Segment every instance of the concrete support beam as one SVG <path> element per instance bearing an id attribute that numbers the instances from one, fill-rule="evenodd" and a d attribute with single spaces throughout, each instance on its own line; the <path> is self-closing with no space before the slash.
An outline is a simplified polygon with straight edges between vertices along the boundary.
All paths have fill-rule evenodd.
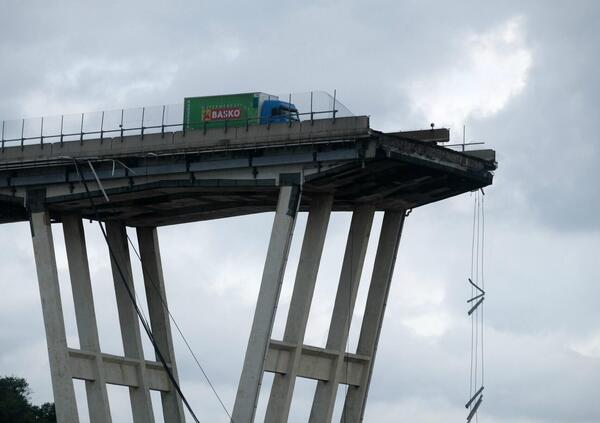
<path id="1" fill-rule="evenodd" d="M 90 421 L 92 423 L 107 423 L 111 422 L 110 410 L 100 355 L 100 348 L 94 304 L 84 232 L 81 218 L 76 215 L 63 216 L 63 227 L 76 319 L 80 345 L 81 349 L 91 351 L 93 355 L 91 363 L 94 376 L 94 380 L 85 380 L 86 391 Z"/>
<path id="2" fill-rule="evenodd" d="M 265 421 L 269 423 L 278 423 L 287 421 L 289 413 L 296 377 L 298 373 L 306 327 L 324 244 L 333 201 L 333 195 L 325 195 L 321 197 L 314 197 L 309 213 L 305 232 L 288 315 L 283 340 L 295 346 L 288 353 L 290 362 L 286 367 L 286 371 L 275 375 L 268 404 Z"/>
<path id="3" fill-rule="evenodd" d="M 296 376 L 326 382 L 331 381 L 339 355 L 339 351 L 304 345 L 297 351 L 297 345 L 273 340 L 270 345 L 265 364 L 265 371 L 274 373 L 278 376 L 288 374 L 293 370 Z M 362 382 L 364 374 L 369 370 L 369 357 L 355 354 L 345 354 L 342 371 L 338 376 L 337 382 L 357 386 Z M 282 421 L 288 421 L 286 415 Z"/>
<path id="4" fill-rule="evenodd" d="M 129 287 L 130 292 L 134 292 L 133 280 L 125 225 L 116 221 L 108 221 L 106 226 L 111 253 L 111 263 L 113 276 L 124 351 L 124 356 L 140 362 L 144 362 L 143 350 L 138 319 L 134 306 L 125 285 Z M 149 389 L 145 376 L 145 367 L 137 366 L 139 384 L 138 387 L 129 387 L 134 423 L 153 423 L 154 419 Z"/>
<path id="5" fill-rule="evenodd" d="M 265 359 L 271 336 L 276 309 L 286 265 L 296 217 L 300 193 L 298 187 L 285 186 L 281 187 L 267 254 L 253 321 L 233 411 L 233 421 L 239 423 L 248 423 L 253 422 L 262 380 Z"/>
<path id="6" fill-rule="evenodd" d="M 345 423 L 362 422 L 379 339 L 392 277 L 405 216 L 404 210 L 397 212 L 386 212 L 383 221 L 364 315 L 357 350 L 357 354 L 371 357 L 368 369 L 362 375 L 362 379 L 357 386 L 350 386 L 346 396 L 343 414 L 341 421 Z"/>
<path id="7" fill-rule="evenodd" d="M 141 361 L 129 358 L 107 354 L 104 353 L 99 355 L 93 352 L 83 350 L 69 349 L 68 351 L 73 378 L 93 382 L 98 382 L 98 373 L 96 370 L 96 362 L 99 357 L 101 365 L 101 374 L 106 383 L 135 388 L 141 387 L 138 368 L 143 366 L 146 378 L 146 383 L 149 389 L 165 392 L 169 392 L 172 388 L 169 378 L 161 362 L 145 361 Z"/>
<path id="8" fill-rule="evenodd" d="M 342 374 L 347 340 L 356 298 L 374 215 L 374 209 L 369 206 L 364 206 L 357 209 L 353 214 L 342 266 L 341 274 L 335 301 L 331 324 L 326 345 L 326 349 L 338 351 L 338 356 L 332 370 L 332 375 L 329 382 L 319 381 L 315 392 L 309 422 L 314 423 L 329 423 L 332 418 L 340 375 Z"/>
<path id="9" fill-rule="evenodd" d="M 57 270 L 55 252 L 49 214 L 45 211 L 32 211 L 30 219 L 33 247 L 46 335 L 53 392 L 56 410 L 57 420 L 61 422 L 78 422 L 79 420 L 74 389 L 70 370 L 66 336 Z"/>
<path id="10" fill-rule="evenodd" d="M 163 357 L 170 367 L 175 380 L 178 380 L 169 316 L 168 312 L 157 231 L 155 227 L 136 228 L 144 277 L 146 295 L 152 331 L 158 347 Z M 161 397 L 165 422 L 185 422 L 185 418 L 181 399 L 173 386 L 170 390 L 161 392 Z"/>

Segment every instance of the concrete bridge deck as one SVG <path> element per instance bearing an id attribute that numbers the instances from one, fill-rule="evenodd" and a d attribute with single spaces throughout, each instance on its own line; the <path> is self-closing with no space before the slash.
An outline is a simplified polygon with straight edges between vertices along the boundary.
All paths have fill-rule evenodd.
<path id="1" fill-rule="evenodd" d="M 88 183 L 103 220 L 119 220 L 130 226 L 157 226 L 270 211 L 275 210 L 280 184 L 301 184 L 303 193 L 299 210 L 308 210 L 315 193 L 334 193 L 333 211 L 352 210 L 360 204 L 373 204 L 377 210 L 400 210 L 413 208 L 491 184 L 496 164 L 492 150 L 463 153 L 439 146 L 434 141 L 447 139 L 448 132 L 444 129 L 391 133 L 387 134 L 370 129 L 368 116 L 341 118 L 243 128 L 214 128 L 194 131 L 131 136 L 5 148 L 0 154 L 0 223 L 27 220 L 26 205 L 35 190 L 44 189 L 45 202 L 52 217 L 59 220 L 64 213 L 76 211 L 86 218 L 94 218 L 89 199 L 80 181 L 79 172 Z M 90 166 L 90 162 L 110 201 L 106 201 Z"/>

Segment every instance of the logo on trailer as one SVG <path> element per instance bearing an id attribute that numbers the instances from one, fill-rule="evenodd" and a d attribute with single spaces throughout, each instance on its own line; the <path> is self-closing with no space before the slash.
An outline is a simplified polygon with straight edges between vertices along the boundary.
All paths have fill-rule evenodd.
<path id="1" fill-rule="evenodd" d="M 221 107 L 219 108 L 209 108 L 205 109 L 204 114 L 203 121 L 214 121 L 233 120 L 240 119 L 241 115 L 241 107 Z"/>

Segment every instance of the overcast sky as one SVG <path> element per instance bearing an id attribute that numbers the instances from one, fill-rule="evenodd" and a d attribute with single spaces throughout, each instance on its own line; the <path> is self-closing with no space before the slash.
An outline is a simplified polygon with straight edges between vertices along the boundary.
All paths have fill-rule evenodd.
<path id="1" fill-rule="evenodd" d="M 593 1 L 317 1 L 291 2 L 21 1 L 5 0 L 0 3 L 0 119 L 4 119 L 182 102 L 184 96 L 255 91 L 279 93 L 337 89 L 339 99 L 356 114 L 370 114 L 372 127 L 389 131 L 427 128 L 430 122 L 451 128 L 453 139 L 460 140 L 465 123 L 468 140 L 481 141 L 497 151 L 499 164 L 493 186 L 486 190 L 486 396 L 480 412 L 480 422 L 536 423 L 541 422 L 600 422 L 600 288 L 597 262 L 600 245 L 600 187 L 595 169 L 599 160 L 600 3 Z M 415 210 L 406 221 L 382 334 L 365 421 L 451 422 L 464 420 L 469 380 L 470 322 L 466 317 L 473 197 L 468 194 Z M 253 312 L 273 215 L 266 214 L 159 229 L 169 304 L 175 316 L 228 407 L 232 407 Z M 35 403 L 53 400 L 43 324 L 28 224 L 0 226 L 0 375 L 15 374 L 29 380 Z M 325 343 L 350 215 L 339 213 L 332 218 L 305 342 L 322 347 Z M 104 352 L 122 354 L 108 254 L 95 225 L 86 224 L 101 342 Z M 228 421 L 179 337 L 174 336 L 183 389 L 202 422 Z M 78 346 L 62 233 L 57 225 L 54 231 L 69 345 Z M 306 216 L 299 217 L 273 336 L 281 337 Z M 306 422 L 315 382 L 299 381 L 290 421 Z M 111 409 L 115 423 L 131 421 L 127 390 L 110 386 Z M 381 219 L 378 214 L 362 280 L 368 282 Z M 349 344 L 355 346 L 366 293 L 363 282 Z M 83 383 L 75 382 L 83 421 L 87 421 Z M 264 388 L 258 415 L 264 412 Z"/>

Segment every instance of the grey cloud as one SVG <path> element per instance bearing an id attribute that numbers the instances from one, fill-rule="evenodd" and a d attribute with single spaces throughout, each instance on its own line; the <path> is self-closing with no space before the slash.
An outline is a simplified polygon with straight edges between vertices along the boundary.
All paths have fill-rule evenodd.
<path id="1" fill-rule="evenodd" d="M 464 35 L 485 32 L 515 16 L 523 16 L 527 47 L 531 49 L 533 62 L 525 88 L 496 115 L 467 121 L 467 135 L 497 149 L 500 165 L 494 186 L 486 190 L 487 220 L 486 266 L 489 294 L 486 300 L 488 388 L 481 418 L 490 422 L 592 422 L 600 419 L 593 395 L 599 371 L 598 359 L 575 353 L 570 346 L 597 334 L 600 321 L 595 255 L 598 249 L 598 186 L 595 175 L 598 123 L 598 6 L 593 0 L 559 4 L 516 1 L 490 3 L 472 2 L 309 2 L 273 7 L 273 3 L 161 2 L 108 2 L 91 5 L 78 2 L 4 3 L 0 12 L 0 94 L 0 118 L 126 107 L 180 102 L 185 95 L 261 90 L 281 93 L 336 88 L 342 101 L 356 113 L 371 114 L 373 127 L 408 129 L 427 126 L 429 117 L 415 114 L 400 86 L 435 70 L 441 72 L 456 65 Z M 467 385 L 469 329 L 465 314 L 470 247 L 471 199 L 465 196 L 415 211 L 407 221 L 377 361 L 367 416 L 368 421 L 405 420 L 429 422 L 463 418 Z M 273 215 L 266 214 L 218 222 L 207 222 L 159 229 L 169 301 L 175 316 L 229 407 L 233 402 Z M 0 227 L 2 277 L 0 303 L 0 373 L 17 373 L 30 379 L 37 403 L 52 399 L 39 300 L 27 224 Z M 86 224 L 103 349 L 117 353 L 121 350 L 106 247 L 94 226 Z M 344 242 L 348 216 L 339 216 L 332 223 L 308 333 L 309 342 L 323 343 L 338 276 L 340 254 L 333 241 Z M 227 421 L 180 339 L 174 336 L 183 385 L 194 406 L 207 421 Z M 418 336 L 407 322 L 416 317 L 437 313 L 448 318 L 448 327 L 439 337 Z M 275 331 L 281 334 L 302 227 L 299 223 Z M 294 405 L 292 421 L 305 421 L 315 383 L 301 382 Z M 127 394 L 116 388 L 110 391 L 115 421 L 128 420 Z M 69 339 L 76 338 L 63 258 L 61 273 Z M 444 292 L 440 303 L 419 304 L 410 299 L 428 289 Z M 355 317 L 350 342 L 356 342 L 359 320 Z M 358 303 L 364 304 L 364 290 Z"/>

